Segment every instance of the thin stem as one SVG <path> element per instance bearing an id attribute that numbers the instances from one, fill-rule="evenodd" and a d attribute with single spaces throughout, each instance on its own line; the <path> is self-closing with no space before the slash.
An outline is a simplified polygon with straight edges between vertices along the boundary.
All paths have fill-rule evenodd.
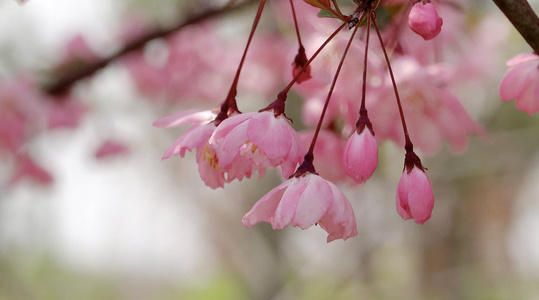
<path id="1" fill-rule="evenodd" d="M 354 30 L 348 42 L 339 64 L 335 74 L 331 85 L 326 99 L 324 105 L 323 109 L 312 140 L 311 144 L 309 148 L 308 153 L 313 153 L 314 149 L 325 115 L 337 80 L 339 75 L 352 42 L 355 35 L 357 31 L 360 26 L 355 26 Z"/>
<path id="2" fill-rule="evenodd" d="M 266 1 L 267 0 L 261 0 L 250 32 L 246 46 L 243 53 L 237 70 L 234 79 L 232 83 L 228 94 L 226 98 L 221 105 L 219 113 L 215 119 L 216 127 L 225 119 L 229 117 L 229 110 L 239 112 L 237 106 L 235 97 L 237 93 L 237 86 L 239 81 L 239 77 L 249 48 L 255 32 L 262 14 Z"/>
<path id="3" fill-rule="evenodd" d="M 247 44 L 244 51 L 239 65 L 232 84 L 229 93 L 229 98 L 232 94 L 235 95 L 231 97 L 235 97 L 236 91 L 237 86 L 239 81 L 239 78 L 244 62 L 250 45 L 259 22 L 263 10 L 266 2 L 266 0 L 261 0 L 261 1 L 258 8 L 257 13 L 248 38 Z"/>
<path id="4" fill-rule="evenodd" d="M 368 55 L 369 45 L 370 33 L 371 21 L 371 17 L 370 12 L 367 16 L 366 37 L 365 49 L 364 64 L 363 77 L 362 96 L 360 110 L 360 115 L 365 114 L 366 114 L 366 89 L 367 73 Z"/>
<path id="5" fill-rule="evenodd" d="M 303 47 L 300 34 L 299 28 L 296 15 L 294 6 L 293 1 L 294 0 L 290 0 L 290 3 L 293 17 L 296 33 L 298 41 L 300 48 L 302 48 Z"/>
<path id="6" fill-rule="evenodd" d="M 525 40 L 529 44 L 536 54 L 539 54 L 539 19 L 526 0 L 493 0 L 493 1 L 509 20 Z"/>
<path id="7" fill-rule="evenodd" d="M 405 139 L 405 148 L 407 152 L 413 151 L 413 145 L 409 137 L 408 131 L 405 119 L 401 102 L 396 83 L 387 52 L 381 35 L 379 29 L 377 25 L 375 12 L 369 9 L 369 14 L 370 14 L 380 43 L 383 51 L 392 83 L 395 94 L 400 116 L 403 128 Z"/>

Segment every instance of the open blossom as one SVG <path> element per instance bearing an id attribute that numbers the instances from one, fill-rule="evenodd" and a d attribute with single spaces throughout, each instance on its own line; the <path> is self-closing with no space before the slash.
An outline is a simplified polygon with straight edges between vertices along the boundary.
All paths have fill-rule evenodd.
<path id="1" fill-rule="evenodd" d="M 346 143 L 342 160 L 346 173 L 358 183 L 363 183 L 372 176 L 378 164 L 378 147 L 376 139 L 370 129 L 366 128 L 359 134 L 356 130 Z"/>
<path id="2" fill-rule="evenodd" d="M 432 190 L 430 181 L 424 170 L 414 165 L 411 170 L 405 169 L 399 181 L 397 190 L 396 199 L 397 211 L 401 217 L 405 220 L 413 218 L 417 224 L 424 224 L 431 216 L 432 210 L 434 206 L 434 196 Z"/>
<path id="3" fill-rule="evenodd" d="M 183 112 L 178 113 L 164 117 L 154 122 L 154 126 L 162 128 L 169 128 L 189 124 L 193 124 L 182 135 L 179 139 L 172 144 L 165 152 L 162 158 L 165 159 L 175 155 L 179 155 L 183 158 L 186 151 L 191 151 L 196 148 L 196 157 L 199 173 L 201 178 L 205 184 L 214 189 L 219 187 L 223 187 L 225 182 L 230 182 L 236 179 L 240 180 L 244 177 L 250 178 L 254 167 L 245 159 L 239 159 L 233 164 L 222 167 L 215 151 L 208 142 L 216 127 L 213 121 L 217 115 L 211 111 L 188 110 Z M 255 169 L 259 171 L 260 177 L 264 174 L 262 169 Z"/>
<path id="4" fill-rule="evenodd" d="M 434 38 L 441 32 L 441 28 L 443 24 L 443 20 L 439 17 L 433 4 L 428 0 L 423 0 L 415 3 L 412 8 L 409 15 L 408 22 L 409 27 L 416 33 L 423 37 L 426 41 Z"/>
<path id="5" fill-rule="evenodd" d="M 441 71 L 434 68 L 424 68 L 413 59 L 402 57 L 392 63 L 394 72 L 399 80 L 399 92 L 410 135 L 414 141 L 414 145 L 426 153 L 433 153 L 439 149 L 444 141 L 449 142 L 455 152 L 463 151 L 466 147 L 468 139 L 471 134 L 484 135 L 484 129 L 472 119 L 466 110 L 459 101 L 449 90 L 446 85 L 446 81 L 442 81 L 437 85 L 433 85 L 433 78 L 438 78 Z M 392 139 L 404 147 L 404 141 L 402 133 L 402 126 L 398 110 L 395 104 L 395 96 L 392 86 L 387 84 L 370 108 L 369 115 L 376 128 L 377 139 Z"/>
<path id="6" fill-rule="evenodd" d="M 288 225 L 306 229 L 318 223 L 328 234 L 327 243 L 340 238 L 345 240 L 357 235 L 357 229 L 354 212 L 346 196 L 341 192 L 337 186 L 315 174 L 308 173 L 299 177 L 294 177 L 286 181 L 262 197 L 244 217 L 242 221 L 245 226 L 250 227 L 262 221 L 270 223 L 273 229 L 282 229 Z"/>
<path id="7" fill-rule="evenodd" d="M 509 101 L 516 98 L 516 108 L 531 115 L 538 111 L 539 111 L 539 55 L 532 53 L 526 53 L 519 55 L 507 62 L 507 65 L 511 68 L 504 77 L 501 83 L 499 91 L 500 96 L 503 101 Z"/>
<path id="8" fill-rule="evenodd" d="M 239 160 L 246 159 L 257 168 L 263 170 L 269 167 L 274 167 L 281 166 L 283 176 L 288 177 L 293 173 L 301 157 L 302 145 L 297 133 L 289 124 L 285 117 L 282 115 L 275 117 L 273 111 L 265 111 L 261 112 L 254 112 L 237 115 L 224 120 L 213 133 L 209 141 L 210 145 L 214 148 L 219 159 L 219 165 L 225 168 L 235 163 Z"/>

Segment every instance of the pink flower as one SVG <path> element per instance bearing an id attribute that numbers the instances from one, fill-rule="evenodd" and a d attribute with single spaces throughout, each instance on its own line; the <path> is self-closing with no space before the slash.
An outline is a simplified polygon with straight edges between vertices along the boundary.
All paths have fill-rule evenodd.
<path id="1" fill-rule="evenodd" d="M 223 187 L 225 182 L 230 182 L 236 179 L 240 180 L 244 177 L 250 178 L 254 167 L 243 157 L 238 158 L 235 163 L 222 166 L 218 157 L 214 149 L 208 142 L 216 127 L 213 121 L 217 115 L 211 111 L 205 111 L 189 110 L 164 117 L 154 122 L 154 126 L 162 128 L 167 128 L 179 126 L 187 124 L 192 124 L 190 128 L 185 131 L 180 138 L 167 149 L 162 158 L 165 159 L 175 155 L 179 155 L 183 158 L 186 151 L 191 151 L 195 148 L 197 152 L 196 157 L 200 176 L 206 185 L 214 189 L 219 187 Z M 259 172 L 260 178 L 264 174 L 263 170 L 255 168 Z"/>
<path id="2" fill-rule="evenodd" d="M 448 89 L 447 82 L 443 81 L 433 86 L 433 81 L 440 76 L 439 71 L 423 67 L 415 60 L 403 57 L 393 61 L 392 65 L 398 81 L 400 97 L 407 123 L 409 132 L 415 146 L 425 153 L 434 153 L 442 146 L 443 141 L 448 141 L 455 152 L 463 151 L 466 147 L 470 134 L 485 135 L 484 129 L 472 119 L 466 110 L 455 96 Z M 391 139 L 404 147 L 404 139 L 402 133 L 402 124 L 399 116 L 399 112 L 395 104 L 395 96 L 393 88 L 390 84 L 385 84 L 383 89 L 379 90 L 380 94 L 370 106 L 369 115 L 376 130 L 377 140 Z"/>
<path id="3" fill-rule="evenodd" d="M 399 181 L 396 197 L 396 201 L 397 211 L 401 217 L 405 220 L 413 218 L 417 224 L 423 224 L 431 217 L 431 213 L 434 206 L 434 197 L 429 179 L 424 170 L 415 165 L 411 169 L 405 168 L 405 169 Z"/>
<path id="4" fill-rule="evenodd" d="M 48 185 L 53 182 L 53 178 L 51 174 L 46 170 L 39 165 L 27 154 L 23 153 L 24 154 L 18 154 L 15 158 L 15 169 L 8 184 L 12 185 L 16 183 L 25 178 L 30 179 L 33 181 L 43 185 Z"/>
<path id="5" fill-rule="evenodd" d="M 107 139 L 99 146 L 94 155 L 96 159 L 103 159 L 108 157 L 122 155 L 122 154 L 126 154 L 129 150 L 127 146 L 123 143 L 115 140 Z"/>
<path id="6" fill-rule="evenodd" d="M 421 36 L 426 40 L 432 39 L 438 35 L 441 31 L 443 20 L 439 17 L 433 4 L 428 0 L 423 0 L 415 3 L 412 8 L 409 15 L 408 20 L 408 25 L 413 31 Z"/>
<path id="7" fill-rule="evenodd" d="M 500 97 L 503 101 L 509 101 L 516 98 L 516 108 L 531 115 L 538 111 L 539 111 L 539 57 L 537 54 L 529 53 L 519 55 L 507 62 L 507 65 L 511 67 L 502 80 L 499 91 Z"/>
<path id="8" fill-rule="evenodd" d="M 262 221 L 270 223 L 273 229 L 282 229 L 288 225 L 306 229 L 318 223 L 328 234 L 327 243 L 340 238 L 345 240 L 357 235 L 355 216 L 352 208 L 347 198 L 335 185 L 315 174 L 307 173 L 306 175 L 291 178 L 272 190 L 260 199 L 248 213 L 244 216 L 242 221 L 245 226 L 250 227 Z"/>
<path id="9" fill-rule="evenodd" d="M 219 163 L 221 167 L 227 167 L 241 159 L 247 158 L 256 168 L 263 170 L 269 167 L 274 167 L 281 166 L 283 176 L 288 177 L 292 174 L 301 158 L 302 148 L 301 142 L 297 133 L 289 124 L 285 117 L 282 115 L 275 117 L 273 111 L 258 112 L 246 113 L 234 116 L 224 120 L 213 133 L 208 143 L 214 148 L 219 159 Z"/>
<path id="10" fill-rule="evenodd" d="M 354 130 L 354 132 L 347 142 L 344 149 L 344 153 L 342 157 L 342 163 L 344 166 L 346 173 L 358 183 L 363 183 L 373 175 L 378 163 L 378 144 L 373 134 L 370 129 L 366 128 L 360 133 Z"/>

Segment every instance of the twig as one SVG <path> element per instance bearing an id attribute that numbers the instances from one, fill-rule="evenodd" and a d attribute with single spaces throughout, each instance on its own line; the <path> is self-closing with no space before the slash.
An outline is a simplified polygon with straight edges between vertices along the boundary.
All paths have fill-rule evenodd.
<path id="1" fill-rule="evenodd" d="M 92 75 L 96 72 L 104 68 L 112 62 L 128 53 L 141 49 L 149 41 L 167 36 L 189 25 L 203 21 L 207 19 L 240 10 L 258 1 L 254 0 L 246 0 L 240 4 L 233 6 L 227 6 L 217 9 L 211 9 L 198 15 L 191 17 L 176 25 L 170 28 L 157 30 L 148 33 L 127 43 L 124 47 L 115 53 L 98 61 L 89 63 L 80 69 L 63 74 L 59 74 L 57 79 L 52 83 L 43 87 L 43 90 L 50 95 L 61 95 L 67 92 L 73 84 Z"/>
<path id="2" fill-rule="evenodd" d="M 493 0 L 493 1 L 509 20 L 525 40 L 531 47 L 535 53 L 539 54 L 539 19 L 526 0 Z"/>

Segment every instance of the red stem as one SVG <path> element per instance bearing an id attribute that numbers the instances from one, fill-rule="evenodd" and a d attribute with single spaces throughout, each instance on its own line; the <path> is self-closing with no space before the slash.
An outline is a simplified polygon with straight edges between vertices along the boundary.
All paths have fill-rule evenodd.
<path id="1" fill-rule="evenodd" d="M 396 83 L 387 52 L 381 35 L 376 22 L 376 16 L 373 10 L 369 10 L 369 14 L 371 15 L 376 32 L 381 45 L 388 68 L 393 87 L 395 94 L 400 116 L 403 128 L 405 139 L 405 148 L 407 152 L 413 151 L 413 145 L 410 139 L 403 111 L 401 102 Z"/>
<path id="2" fill-rule="evenodd" d="M 327 97 L 317 126 L 309 149 L 308 154 L 313 153 L 316 142 L 326 113 L 336 82 L 341 70 L 348 51 L 350 47 L 354 37 L 359 27 L 360 26 L 355 26 L 354 30 L 348 42 L 344 52 L 337 69 L 330 88 Z M 346 25 L 347 23 L 342 24 Z"/>

